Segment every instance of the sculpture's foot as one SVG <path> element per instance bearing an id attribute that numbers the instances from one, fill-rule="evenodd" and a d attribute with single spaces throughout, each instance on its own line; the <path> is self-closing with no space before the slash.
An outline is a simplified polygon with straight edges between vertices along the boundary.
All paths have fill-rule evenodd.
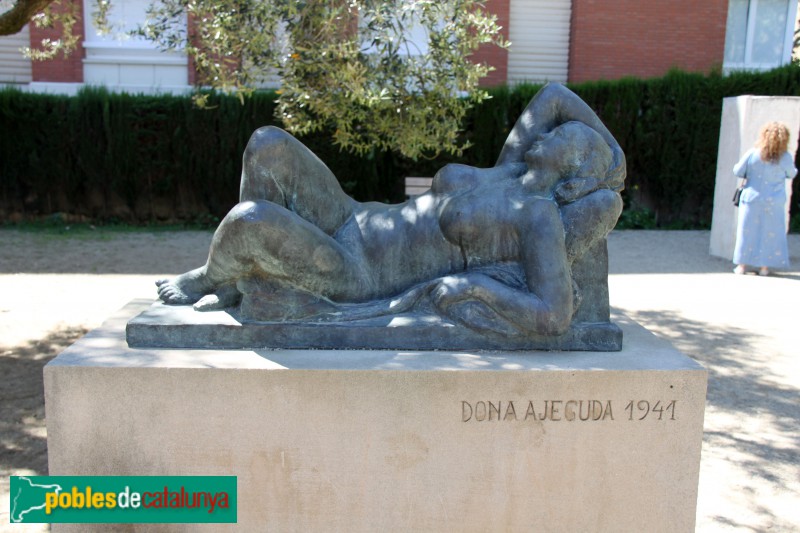
<path id="1" fill-rule="evenodd" d="M 159 298 L 165 303 L 171 305 L 188 305 L 197 302 L 206 295 L 213 293 L 215 291 L 215 287 L 206 274 L 205 266 L 185 273 L 170 279 L 163 279 L 156 281 Z"/>
<path id="2" fill-rule="evenodd" d="M 221 310 L 239 305 L 242 295 L 237 289 L 235 285 L 226 285 L 217 289 L 215 293 L 205 295 L 196 302 L 192 307 L 197 311 L 208 311 Z"/>

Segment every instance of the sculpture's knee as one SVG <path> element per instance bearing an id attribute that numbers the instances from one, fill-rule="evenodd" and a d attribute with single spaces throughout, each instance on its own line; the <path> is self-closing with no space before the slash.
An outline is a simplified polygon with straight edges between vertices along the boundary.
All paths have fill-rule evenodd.
<path id="1" fill-rule="evenodd" d="M 258 201 L 245 201 L 238 204 L 231 209 L 220 224 L 213 239 L 217 242 L 225 241 L 238 243 L 239 247 L 243 241 L 252 239 L 251 235 L 257 231 L 252 228 L 254 222 L 262 221 L 264 217 L 265 205 L 269 204 L 268 202 Z"/>
<path id="2" fill-rule="evenodd" d="M 283 141 L 287 139 L 293 138 L 289 133 L 282 129 L 275 126 L 265 126 L 259 128 L 252 134 L 248 144 L 259 145 L 270 144 L 270 143 Z"/>
<path id="3" fill-rule="evenodd" d="M 289 134 L 281 129 L 273 126 L 261 127 L 253 133 L 245 149 L 243 157 L 243 168 L 240 186 L 240 201 L 257 200 L 267 200 L 281 204 L 285 204 L 284 190 L 289 188 L 288 182 L 290 178 L 293 158 L 292 147 L 297 141 Z"/>
<path id="4" fill-rule="evenodd" d="M 271 202 L 260 200 L 248 201 L 241 202 L 232 208 L 226 217 L 225 221 L 228 226 L 235 226 L 240 227 L 252 223 L 269 224 L 275 217 L 275 210 L 280 207 Z"/>
<path id="5" fill-rule="evenodd" d="M 266 201 L 245 201 L 234 206 L 222 221 L 213 237 L 207 267 L 227 279 L 237 279 L 257 266 L 263 270 L 265 264 L 274 265 L 275 251 L 282 241 L 281 229 L 286 223 L 280 220 L 279 206 Z"/>
<path id="6" fill-rule="evenodd" d="M 258 129 L 252 134 L 245 149 L 245 160 L 256 158 L 262 153 L 286 146 L 290 141 L 294 139 L 290 134 L 283 130 L 274 126 L 266 126 Z"/>
<path id="7" fill-rule="evenodd" d="M 214 237 L 214 241 L 218 243 L 226 242 L 225 249 L 234 257 L 245 257 L 256 260 L 266 254 L 268 256 L 274 252 L 271 248 L 281 243 L 286 222 L 279 211 L 283 208 L 273 203 L 259 200 L 242 202 L 232 208 L 220 225 Z"/>

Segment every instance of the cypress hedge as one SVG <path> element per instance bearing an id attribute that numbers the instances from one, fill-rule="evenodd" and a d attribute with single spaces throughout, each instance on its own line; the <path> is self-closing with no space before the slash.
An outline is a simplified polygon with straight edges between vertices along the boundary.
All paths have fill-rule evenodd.
<path id="1" fill-rule="evenodd" d="M 0 93 L 0 222 L 39 218 L 61 212 L 91 221 L 141 223 L 218 221 L 237 201 L 242 152 L 252 131 L 263 125 L 279 125 L 273 116 L 275 93 L 257 92 L 242 105 L 236 97 L 210 94 L 209 109 L 195 109 L 189 96 L 151 96 L 122 94 L 88 87 L 74 97 L 34 94 L 6 87 Z M 598 114 L 619 141 L 627 156 L 628 176 L 624 193 L 628 225 L 675 227 L 705 227 L 710 225 L 722 104 L 722 98 L 744 94 L 800 96 L 800 67 L 791 65 L 764 73 L 696 74 L 674 71 L 661 78 L 644 80 L 630 78 L 570 85 Z M 471 145 L 461 157 L 441 156 L 411 161 L 389 152 L 373 152 L 361 157 L 341 151 L 330 143 L 329 132 L 319 132 L 301 139 L 333 170 L 347 192 L 360 200 L 403 201 L 403 176 L 431 176 L 444 164 L 455 161 L 481 167 L 492 166 L 514 122 L 540 86 L 520 85 L 489 90 L 492 98 L 477 106 L 468 118 L 463 136 Z"/>

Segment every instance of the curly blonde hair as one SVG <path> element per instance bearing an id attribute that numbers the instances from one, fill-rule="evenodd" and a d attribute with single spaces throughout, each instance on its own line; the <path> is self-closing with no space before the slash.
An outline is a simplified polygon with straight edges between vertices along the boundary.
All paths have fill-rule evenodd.
<path id="1" fill-rule="evenodd" d="M 769 122 L 762 126 L 756 146 L 761 149 L 760 155 L 762 160 L 772 162 L 777 162 L 783 154 L 787 151 L 790 134 L 788 127 L 784 123 L 778 122 Z"/>

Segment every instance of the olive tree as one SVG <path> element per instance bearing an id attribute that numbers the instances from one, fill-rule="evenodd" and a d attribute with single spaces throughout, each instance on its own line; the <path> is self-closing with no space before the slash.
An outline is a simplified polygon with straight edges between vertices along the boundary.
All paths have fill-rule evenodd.
<path id="1" fill-rule="evenodd" d="M 183 51 L 192 59 L 199 76 L 196 100 L 201 107 L 206 101 L 202 88 L 233 92 L 245 98 L 249 92 L 264 86 L 267 79 L 279 79 L 277 116 L 287 130 L 300 135 L 322 129 L 332 131 L 334 143 L 345 149 L 360 153 L 375 149 L 395 150 L 412 159 L 441 152 L 459 153 L 466 147 L 458 141 L 462 120 L 470 107 L 488 96 L 477 84 L 491 68 L 470 59 L 480 45 L 506 46 L 495 19 L 475 0 L 156 0 L 149 7 L 147 20 L 134 33 L 156 43 L 161 49 Z M 76 17 L 68 8 L 55 15 L 47 11 L 48 0 L 19 0 L 0 17 L 0 34 L 18 31 L 28 19 L 38 24 L 61 23 L 65 28 L 63 40 L 44 43 L 27 54 L 38 60 L 75 48 L 76 42 L 69 27 Z M 97 27 L 106 30 L 113 27 L 113 0 L 96 0 L 91 14 Z"/>

